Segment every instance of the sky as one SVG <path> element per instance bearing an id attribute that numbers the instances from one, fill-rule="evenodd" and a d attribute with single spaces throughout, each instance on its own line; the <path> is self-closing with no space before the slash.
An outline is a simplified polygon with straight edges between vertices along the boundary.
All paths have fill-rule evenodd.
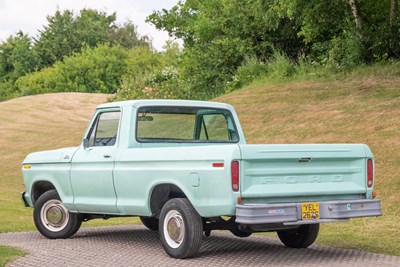
<path id="1" fill-rule="evenodd" d="M 43 25 L 47 24 L 46 15 L 54 15 L 57 9 L 62 10 L 69 9 L 77 13 L 82 9 L 87 8 L 94 9 L 105 12 L 109 15 L 116 11 L 117 17 L 117 23 L 121 24 L 127 20 L 131 20 L 134 24 L 138 26 L 138 31 L 140 35 L 147 35 L 151 37 L 153 41 L 153 45 L 157 50 L 161 50 L 165 43 L 169 38 L 168 33 L 156 30 L 154 26 L 145 22 L 146 17 L 154 11 L 163 9 L 164 8 L 169 9 L 179 1 L 177 0 L 0 0 L 0 41 L 4 41 L 11 35 L 15 34 L 20 30 L 34 37 L 38 36 L 38 30 L 43 29 Z"/>

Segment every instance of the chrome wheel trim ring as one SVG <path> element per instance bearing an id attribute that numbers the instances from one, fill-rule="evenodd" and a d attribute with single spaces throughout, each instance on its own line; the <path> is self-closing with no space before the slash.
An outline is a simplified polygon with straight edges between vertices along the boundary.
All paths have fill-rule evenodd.
<path id="1" fill-rule="evenodd" d="M 60 200 L 52 199 L 45 203 L 41 209 L 40 216 L 42 222 L 44 227 L 48 230 L 52 232 L 57 232 L 61 231 L 65 228 L 69 221 L 70 215 L 68 211 Z"/>
<path id="2" fill-rule="evenodd" d="M 172 248 L 179 248 L 184 240 L 185 236 L 185 226 L 184 221 L 181 215 L 178 211 L 174 210 L 170 210 L 166 215 L 163 224 L 163 231 L 164 237 L 168 245 Z"/>

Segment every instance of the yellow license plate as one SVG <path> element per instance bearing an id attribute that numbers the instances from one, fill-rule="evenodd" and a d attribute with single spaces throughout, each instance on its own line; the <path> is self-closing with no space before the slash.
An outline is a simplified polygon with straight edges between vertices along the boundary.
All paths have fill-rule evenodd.
<path id="1" fill-rule="evenodd" d="M 302 220 L 316 220 L 320 219 L 320 214 L 319 203 L 317 202 L 310 202 L 306 203 L 302 203 Z"/>

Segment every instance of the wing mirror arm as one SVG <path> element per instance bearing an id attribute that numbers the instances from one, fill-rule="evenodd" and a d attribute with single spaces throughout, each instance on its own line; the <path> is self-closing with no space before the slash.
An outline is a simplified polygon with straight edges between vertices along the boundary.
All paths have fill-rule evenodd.
<path id="1" fill-rule="evenodd" d="M 83 138 L 83 146 L 86 151 L 89 147 L 89 139 L 85 138 L 84 140 Z"/>

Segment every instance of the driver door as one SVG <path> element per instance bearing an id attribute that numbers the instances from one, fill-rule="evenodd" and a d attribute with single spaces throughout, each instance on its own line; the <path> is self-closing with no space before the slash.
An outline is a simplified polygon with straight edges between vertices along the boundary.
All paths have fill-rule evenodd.
<path id="1" fill-rule="evenodd" d="M 103 111 L 99 111 L 96 116 L 86 137 L 86 145 L 82 144 L 73 157 L 70 174 L 71 184 L 74 196 L 74 203 L 76 208 L 79 212 L 108 213 L 119 213 L 116 204 L 116 197 L 113 180 L 114 158 L 118 144 L 118 132 L 120 121 L 120 110 L 112 109 L 108 109 Z"/>

